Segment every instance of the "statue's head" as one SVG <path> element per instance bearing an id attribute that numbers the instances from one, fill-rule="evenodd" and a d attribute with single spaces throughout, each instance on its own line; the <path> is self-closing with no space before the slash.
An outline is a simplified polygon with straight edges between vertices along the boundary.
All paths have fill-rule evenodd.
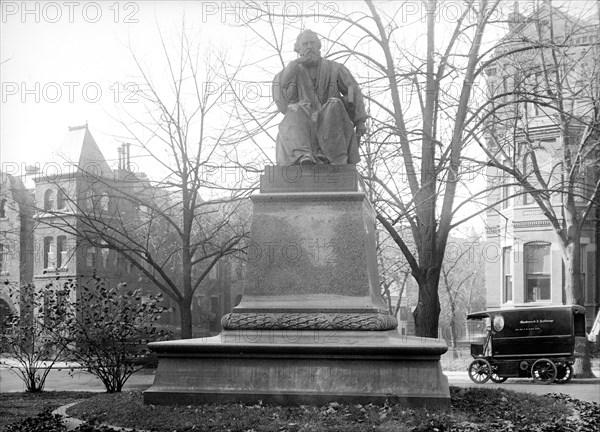
<path id="1" fill-rule="evenodd" d="M 296 42 L 294 45 L 294 50 L 300 55 L 306 57 L 311 57 L 317 60 L 320 58 L 321 54 L 320 55 L 321 43 L 318 34 L 311 30 L 308 29 L 301 32 L 297 38 Z"/>

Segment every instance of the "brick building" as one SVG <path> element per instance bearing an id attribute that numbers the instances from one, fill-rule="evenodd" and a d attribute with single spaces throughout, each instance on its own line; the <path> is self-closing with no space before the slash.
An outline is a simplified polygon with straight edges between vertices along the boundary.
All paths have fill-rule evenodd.
<path id="1" fill-rule="evenodd" d="M 54 162 L 43 167 L 31 168 L 20 177 L 3 174 L 0 195 L 0 269 L 4 289 L 0 288 L 0 307 L 4 316 L 18 312 L 20 306 L 6 294 L 9 286 L 14 288 L 32 282 L 38 290 L 44 290 L 44 298 L 58 295 L 59 281 L 74 280 L 78 286 L 88 284 L 94 273 L 114 283 L 126 283 L 129 289 L 142 288 L 144 293 L 159 292 L 158 288 L 130 261 L 117 251 L 104 246 L 92 235 L 87 238 L 74 234 L 84 232 L 78 214 L 84 212 L 100 220 L 108 220 L 118 211 L 119 220 L 138 220 L 143 216 L 138 205 L 119 197 L 119 191 L 129 194 L 141 194 L 148 190 L 149 182 L 145 174 L 132 171 L 128 143 L 119 147 L 119 164 L 114 169 L 110 167 L 86 125 L 70 127 L 65 140 L 56 149 Z M 196 335 L 219 332 L 221 315 L 229 312 L 241 294 L 242 263 L 239 259 L 226 257 L 217 263 L 197 291 L 192 307 L 193 321 Z M 175 309 L 177 304 L 164 295 L 165 305 L 169 310 L 163 316 L 162 324 L 177 328 L 179 316 Z M 58 298 L 59 302 L 73 302 L 77 293 L 72 291 L 71 298 Z M 157 193 L 154 199 L 168 199 L 168 195 Z"/>
<path id="2" fill-rule="evenodd" d="M 21 179 L 16 176 L 0 173 L 0 280 L 4 283 L 0 284 L 0 318 L 19 311 L 19 305 L 14 303 L 10 296 L 9 289 L 32 281 L 34 264 L 33 265 L 34 251 L 33 237 L 29 234 L 33 231 L 33 197 Z"/>

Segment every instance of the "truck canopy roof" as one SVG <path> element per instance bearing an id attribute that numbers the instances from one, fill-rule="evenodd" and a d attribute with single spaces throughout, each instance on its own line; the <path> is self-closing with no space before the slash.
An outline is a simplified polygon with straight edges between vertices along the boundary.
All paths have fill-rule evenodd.
<path id="1" fill-rule="evenodd" d="M 467 319 L 474 320 L 481 320 L 485 318 L 492 317 L 497 314 L 502 314 L 506 315 L 511 314 L 523 314 L 525 315 L 530 312 L 554 311 L 565 310 L 571 310 L 573 314 L 585 314 L 585 308 L 578 305 L 570 305 L 566 306 L 556 306 L 534 307 L 529 307 L 509 309 L 498 309 L 485 311 L 481 311 L 467 314 Z"/>

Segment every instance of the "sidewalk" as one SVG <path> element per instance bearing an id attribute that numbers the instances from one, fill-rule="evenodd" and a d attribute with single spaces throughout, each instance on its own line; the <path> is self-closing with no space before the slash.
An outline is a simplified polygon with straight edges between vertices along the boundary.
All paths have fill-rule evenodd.
<path id="1" fill-rule="evenodd" d="M 76 364 L 61 363 L 55 365 L 47 377 L 44 391 L 80 391 L 101 392 L 105 392 L 105 387 L 99 379 Z M 21 392 L 25 392 L 25 386 L 15 372 L 4 366 L 0 366 L 0 393 Z M 124 387 L 125 390 L 144 389 L 148 387 L 153 383 L 154 377 L 154 369 L 144 369 L 135 373 L 129 378 Z"/>

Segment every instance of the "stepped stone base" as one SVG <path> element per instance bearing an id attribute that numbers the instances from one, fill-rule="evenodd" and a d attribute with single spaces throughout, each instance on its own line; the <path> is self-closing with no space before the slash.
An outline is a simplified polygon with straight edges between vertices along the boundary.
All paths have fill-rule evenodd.
<path id="1" fill-rule="evenodd" d="M 432 339 L 401 336 L 395 331 L 383 331 L 263 330 L 226 331 L 217 337 L 152 343 L 151 348 L 159 355 L 159 364 L 153 386 L 144 393 L 144 402 L 150 404 L 247 403 L 310 404 L 324 404 L 329 402 L 370 403 L 389 401 L 407 406 L 447 410 L 450 406 L 448 382 L 440 367 L 439 358 L 447 349 L 445 342 Z"/>
<path id="2" fill-rule="evenodd" d="M 214 402 L 301 404 L 323 404 L 329 402 L 373 403 L 388 400 L 410 407 L 450 409 L 449 383 L 441 370 L 439 358 L 448 349 L 444 341 L 401 336 L 396 329 L 397 323 L 381 297 L 377 264 L 375 214 L 354 166 L 317 165 L 309 167 L 293 166 L 267 167 L 260 183 L 260 193 L 253 195 L 253 217 L 247 256 L 248 263 L 242 300 L 222 321 L 224 332 L 214 338 L 152 343 L 149 347 L 158 354 L 159 362 L 153 386 L 144 393 L 144 402 L 152 404 L 190 404 Z"/>

